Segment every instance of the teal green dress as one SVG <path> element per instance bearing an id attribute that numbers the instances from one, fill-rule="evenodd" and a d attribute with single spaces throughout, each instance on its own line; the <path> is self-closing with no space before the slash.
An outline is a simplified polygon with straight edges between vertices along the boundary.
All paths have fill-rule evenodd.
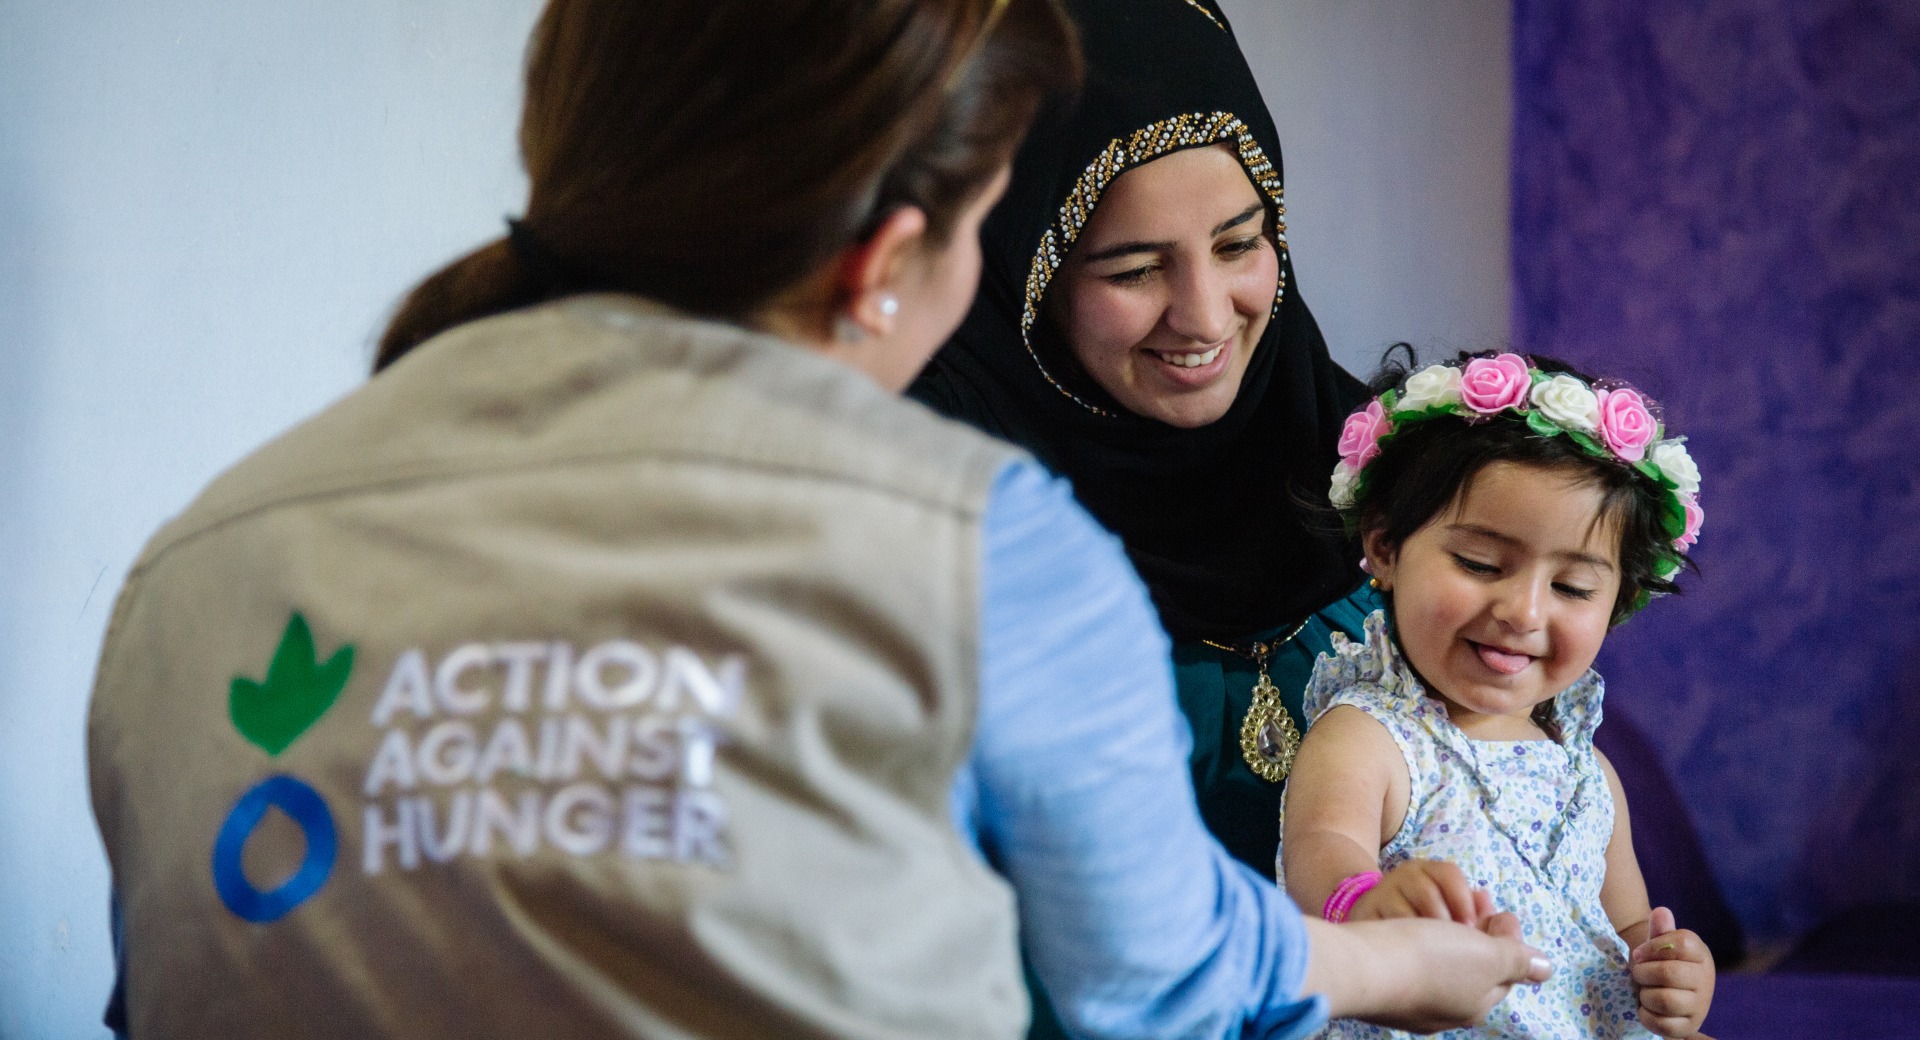
<path id="1" fill-rule="evenodd" d="M 1279 836 L 1279 806 L 1284 783 L 1269 782 L 1255 774 L 1242 755 L 1239 730 L 1253 699 L 1258 667 L 1250 657 L 1195 641 L 1175 644 L 1173 651 L 1177 696 L 1194 738 L 1189 764 L 1201 815 L 1208 828 L 1230 854 L 1265 877 L 1274 878 Z M 1366 617 L 1384 606 L 1376 591 L 1366 584 L 1310 616 L 1295 637 L 1272 651 L 1267 672 L 1300 732 L 1306 729 L 1302 700 L 1318 655 L 1331 651 L 1331 635 L 1337 631 L 1363 641 Z M 1028 1040 L 1066 1040 L 1066 1036 L 1029 964 L 1026 981 L 1035 1006 Z M 1243 647 L 1284 637 L 1293 625 L 1243 636 L 1229 644 Z"/>
<path id="2" fill-rule="evenodd" d="M 1189 763 L 1203 821 L 1230 854 L 1268 878 L 1275 877 L 1280 797 L 1284 784 L 1261 779 L 1248 765 L 1241 751 L 1240 730 L 1251 703 L 1258 670 L 1251 657 L 1198 642 L 1183 642 L 1173 647 L 1178 698 L 1195 740 Z M 1331 636 L 1336 630 L 1363 640 L 1366 617 L 1383 606 L 1376 591 L 1365 585 L 1309 617 L 1296 636 L 1272 651 L 1268 673 L 1300 733 L 1307 728 L 1301 700 L 1319 654 L 1331 651 Z M 1230 644 L 1243 647 L 1286 636 L 1290 626 L 1249 635 Z"/>

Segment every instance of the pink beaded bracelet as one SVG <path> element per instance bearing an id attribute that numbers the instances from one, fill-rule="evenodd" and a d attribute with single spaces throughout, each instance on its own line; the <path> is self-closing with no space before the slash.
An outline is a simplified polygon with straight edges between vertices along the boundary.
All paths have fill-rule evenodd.
<path id="1" fill-rule="evenodd" d="M 1345 922 L 1357 901 L 1379 883 L 1384 875 L 1378 871 L 1371 871 L 1350 876 L 1339 883 L 1324 905 L 1322 915 L 1325 920 L 1335 923 Z"/>

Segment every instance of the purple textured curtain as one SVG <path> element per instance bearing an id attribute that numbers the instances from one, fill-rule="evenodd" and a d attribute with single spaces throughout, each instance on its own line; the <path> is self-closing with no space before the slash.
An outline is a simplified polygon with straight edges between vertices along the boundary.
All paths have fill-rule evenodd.
<path id="1" fill-rule="evenodd" d="M 1599 664 L 1608 679 L 1609 705 L 1645 730 L 1693 816 L 1714 871 L 1752 938 L 1784 939 L 1851 905 L 1920 898 L 1920 3 L 1859 0 L 1516 0 L 1513 213 L 1516 344 L 1638 383 L 1664 401 L 1702 468 L 1706 526 L 1686 595 L 1657 603 L 1612 636 Z"/>

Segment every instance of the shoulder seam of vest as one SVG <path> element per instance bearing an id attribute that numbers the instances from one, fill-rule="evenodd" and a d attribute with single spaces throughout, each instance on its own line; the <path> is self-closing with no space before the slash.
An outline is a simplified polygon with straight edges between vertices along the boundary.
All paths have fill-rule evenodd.
<path id="1" fill-rule="evenodd" d="M 560 458 L 531 458 L 506 464 L 495 462 L 465 466 L 400 466 L 387 473 L 362 474 L 333 486 L 267 495 L 214 516 L 149 546 L 130 569 L 127 581 L 131 582 L 176 548 L 235 523 L 285 507 L 329 499 L 385 492 L 533 470 L 550 472 L 565 467 L 607 465 L 646 460 L 677 462 L 700 462 L 767 473 L 821 479 L 837 484 L 859 487 L 936 510 L 972 519 L 983 519 L 988 503 L 985 497 L 977 509 L 829 468 L 744 460 L 733 456 L 675 449 L 634 448 L 596 454 L 586 453 Z M 983 451 L 976 463 L 987 463 L 981 482 L 990 486 L 993 476 L 1022 455 L 1012 448 L 1005 457 Z"/>

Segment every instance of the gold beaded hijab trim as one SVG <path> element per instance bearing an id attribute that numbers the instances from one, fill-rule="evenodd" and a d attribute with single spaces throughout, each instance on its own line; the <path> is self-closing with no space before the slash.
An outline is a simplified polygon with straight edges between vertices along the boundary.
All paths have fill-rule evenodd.
<path id="1" fill-rule="evenodd" d="M 1148 125 L 1125 138 L 1115 138 L 1083 172 L 1064 201 L 1052 226 L 1042 235 L 1030 266 L 1021 321 L 1021 337 L 1028 353 L 1048 383 L 1066 397 L 1097 415 L 1110 416 L 1114 413 L 1083 400 L 1050 373 L 1033 346 L 1031 335 L 1049 284 L 1080 235 L 1106 187 L 1124 171 L 1175 151 L 1232 140 L 1245 170 L 1272 206 L 1276 247 L 1282 259 L 1274 306 L 1276 314 L 1285 293 L 1285 264 L 1286 248 L 1284 190 L 1275 166 L 1240 119 L 1228 112 L 1184 114 Z"/>

